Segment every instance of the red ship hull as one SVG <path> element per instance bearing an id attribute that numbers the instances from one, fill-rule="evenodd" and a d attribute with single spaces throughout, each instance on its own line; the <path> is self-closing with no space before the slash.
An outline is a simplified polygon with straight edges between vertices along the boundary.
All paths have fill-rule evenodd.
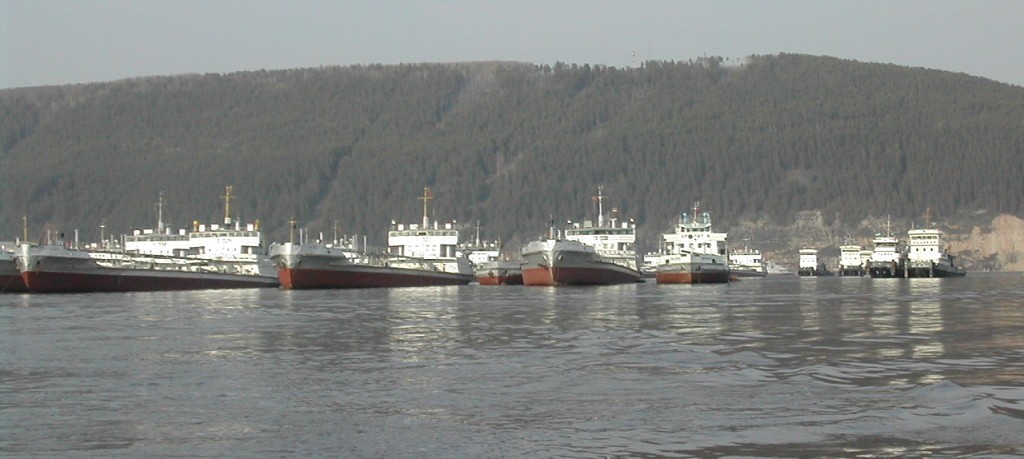
<path id="1" fill-rule="evenodd" d="M 29 291 L 20 274 L 12 274 L 10 275 L 4 275 L 0 276 L 0 293 L 25 293 Z"/>
<path id="2" fill-rule="evenodd" d="M 504 285 L 523 285 L 524 283 L 523 274 L 518 275 L 496 276 L 480 276 L 477 278 L 479 285 L 493 286 Z"/>
<path id="3" fill-rule="evenodd" d="M 146 275 L 154 273 L 131 273 L 124 269 L 111 273 L 89 273 L 33 271 L 26 271 L 20 274 L 29 291 L 36 293 L 74 293 L 97 292 L 123 292 L 222 289 L 276 287 L 273 278 L 259 278 L 255 276 L 241 276 L 190 274 L 174 275 L 170 273 L 157 273 L 160 275 Z"/>
<path id="4" fill-rule="evenodd" d="M 360 270 L 346 270 L 287 268 L 278 269 L 278 279 L 282 287 L 286 289 L 364 288 L 466 285 L 471 282 L 472 276 L 460 274 L 403 269 L 383 268 Z"/>
<path id="5" fill-rule="evenodd" d="M 523 280 L 525 285 L 538 286 L 565 285 L 607 285 L 639 282 L 643 280 L 639 273 L 627 272 L 624 268 L 620 270 L 596 268 L 568 267 L 536 267 L 536 268 L 523 268 Z"/>

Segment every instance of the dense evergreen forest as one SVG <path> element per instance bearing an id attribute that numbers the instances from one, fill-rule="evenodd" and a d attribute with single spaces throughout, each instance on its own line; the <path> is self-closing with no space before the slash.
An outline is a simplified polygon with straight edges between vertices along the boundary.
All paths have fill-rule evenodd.
<path id="1" fill-rule="evenodd" d="M 1024 88 L 961 74 L 804 55 L 755 56 L 733 66 L 716 57 L 684 62 L 647 62 L 639 68 L 557 64 L 553 66 L 502 62 L 453 64 L 378 65 L 141 78 L 107 83 L 0 90 L 0 241 L 21 236 L 23 215 L 27 216 L 30 238 L 37 238 L 45 225 L 65 232 L 77 227 L 83 239 L 97 240 L 102 220 L 108 233 L 155 225 L 157 195 L 164 191 L 164 220 L 183 228 L 195 220 L 219 221 L 225 185 L 233 185 L 232 215 L 246 220 L 259 219 L 272 240 L 286 239 L 291 218 L 312 231 L 328 234 L 336 220 L 344 233 L 368 235 L 372 243 L 382 244 L 389 222 L 419 222 L 423 186 L 433 189 L 432 213 L 435 218 L 482 225 L 484 236 L 517 242 L 543 234 L 550 222 L 594 218 L 592 195 L 603 184 L 608 206 L 637 221 L 648 248 L 657 233 L 668 230 L 676 215 L 699 200 L 723 230 L 752 220 L 787 225 L 802 211 L 817 211 L 831 224 L 855 226 L 869 217 L 917 218 L 927 208 L 945 218 L 972 212 L 1024 214 Z"/>

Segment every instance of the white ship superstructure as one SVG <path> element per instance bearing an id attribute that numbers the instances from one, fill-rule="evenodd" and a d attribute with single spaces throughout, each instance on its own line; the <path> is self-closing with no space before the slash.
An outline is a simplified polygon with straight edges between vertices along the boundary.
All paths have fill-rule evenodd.
<path id="1" fill-rule="evenodd" d="M 686 212 L 682 212 L 672 232 L 662 234 L 662 251 L 648 262 L 656 266 L 656 278 L 658 283 L 681 283 L 685 284 L 702 283 L 723 283 L 728 282 L 730 272 L 727 251 L 727 233 L 713 231 L 709 212 L 701 212 L 699 202 L 694 204 L 692 219 Z"/>
<path id="2" fill-rule="evenodd" d="M 868 271 L 871 276 L 876 278 L 897 277 L 902 276 L 903 262 L 900 246 L 900 241 L 891 234 L 891 225 L 887 219 L 886 231 L 885 235 L 877 234 L 872 241 L 873 245 L 872 253 L 868 265 Z"/>
<path id="3" fill-rule="evenodd" d="M 844 276 L 862 276 L 865 272 L 865 261 L 863 258 L 863 251 L 860 245 L 854 245 L 844 245 L 840 247 L 839 275 Z"/>
<path id="4" fill-rule="evenodd" d="M 263 242 L 259 222 L 242 223 L 230 217 L 230 204 L 232 187 L 228 186 L 224 197 L 225 203 L 225 214 L 223 224 L 208 224 L 194 221 L 190 230 L 182 228 L 175 231 L 164 224 L 162 216 L 163 200 L 161 195 L 158 205 L 157 227 L 153 229 L 138 229 L 122 237 L 123 251 L 128 254 L 186 258 L 200 260 L 215 261 L 225 266 L 234 265 L 232 270 L 245 274 L 276 276 L 275 271 L 267 256 Z"/>
<path id="5" fill-rule="evenodd" d="M 729 251 L 729 266 L 731 275 L 737 277 L 764 277 L 767 273 L 767 269 L 759 250 L 747 248 Z"/>
<path id="6" fill-rule="evenodd" d="M 639 262 L 636 251 L 636 227 L 633 221 L 622 221 L 613 216 L 605 222 L 603 215 L 599 214 L 597 224 L 585 219 L 582 223 L 573 223 L 571 227 L 566 229 L 564 233 L 566 240 L 576 241 L 593 248 L 596 253 L 605 261 L 639 271 Z"/>
<path id="7" fill-rule="evenodd" d="M 801 276 L 814 276 L 818 266 L 818 250 L 811 248 L 804 248 L 799 250 L 798 273 Z"/>
<path id="8" fill-rule="evenodd" d="M 937 229 L 913 229 L 908 231 L 908 238 L 906 268 L 906 276 L 911 277 L 947 277 L 964 275 L 964 270 L 954 264 L 953 257 L 943 250 L 941 239 L 941 231 Z"/>
<path id="9" fill-rule="evenodd" d="M 458 274 L 472 275 L 473 271 L 470 261 L 459 249 L 459 241 L 460 233 L 454 222 L 440 223 L 429 219 L 427 211 L 429 200 L 433 198 L 429 188 L 424 188 L 424 197 L 418 198 L 424 200 L 424 212 L 421 224 L 404 224 L 392 222 L 388 235 L 389 266 L 407 266 L 414 268 L 426 262 L 431 264 L 441 271 Z"/>

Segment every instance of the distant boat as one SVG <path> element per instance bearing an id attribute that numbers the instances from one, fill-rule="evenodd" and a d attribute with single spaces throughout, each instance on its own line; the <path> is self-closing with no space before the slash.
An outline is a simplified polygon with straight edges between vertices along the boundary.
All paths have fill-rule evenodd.
<path id="1" fill-rule="evenodd" d="M 756 249 L 745 248 L 729 252 L 729 262 L 730 276 L 736 278 L 757 278 L 766 276 L 768 272 L 760 251 Z"/>
<path id="2" fill-rule="evenodd" d="M 476 228 L 475 240 L 470 244 L 462 244 L 458 249 L 464 253 L 471 263 L 475 277 L 479 285 L 523 285 L 521 261 L 503 258 L 502 250 L 503 246 L 501 240 L 491 241 L 483 241 L 480 236 L 480 226 L 478 221 Z"/>
<path id="3" fill-rule="evenodd" d="M 817 277 L 833 276 L 832 272 L 828 270 L 824 261 L 818 258 L 818 250 L 813 248 L 805 248 L 799 250 L 798 275 L 802 276 Z"/>
<path id="4" fill-rule="evenodd" d="M 695 203 L 692 218 L 684 212 L 680 216 L 673 232 L 662 235 L 663 254 L 655 258 L 657 284 L 682 284 L 727 283 L 730 277 L 729 259 L 727 255 L 727 233 L 712 232 L 710 215 L 706 212 L 700 213 L 699 203 Z"/>
<path id="5" fill-rule="evenodd" d="M 635 248 L 636 228 L 632 221 L 619 221 L 615 216 L 606 220 L 603 211 L 603 187 L 599 187 L 595 200 L 598 206 L 598 217 L 596 226 L 590 220 L 564 229 L 564 238 L 558 238 L 554 227 L 550 227 L 548 239 L 530 242 L 521 250 L 523 279 L 525 285 L 605 285 L 640 282 L 642 278 Z"/>
<path id="6" fill-rule="evenodd" d="M 480 263 L 475 266 L 475 275 L 477 280 L 480 285 L 524 285 L 522 266 L 522 262 L 518 260 L 492 260 Z"/>
<path id="7" fill-rule="evenodd" d="M 937 229 L 913 229 L 908 231 L 908 241 L 906 265 L 906 272 L 908 277 L 956 277 L 963 276 L 967 273 L 963 268 L 955 265 L 953 256 L 942 249 L 941 231 Z"/>
<path id="8" fill-rule="evenodd" d="M 397 287 L 460 285 L 469 284 L 473 279 L 473 273 L 469 259 L 458 251 L 459 232 L 452 223 L 438 224 L 429 220 L 427 202 L 433 198 L 429 188 L 424 188 L 424 211 L 422 224 L 392 224 L 388 234 L 388 250 L 375 250 L 349 243 L 327 245 L 307 242 L 271 244 L 270 256 L 277 269 L 281 286 L 286 289 Z"/>
<path id="9" fill-rule="evenodd" d="M 891 225 L 887 219 L 886 235 L 877 234 L 872 241 L 873 245 L 872 252 L 867 264 L 867 270 L 869 275 L 873 278 L 883 278 L 902 277 L 903 264 L 902 251 L 899 240 L 891 234 Z"/>
<path id="10" fill-rule="evenodd" d="M 860 245 L 844 245 L 840 247 L 840 256 L 838 274 L 841 276 L 863 276 L 866 272 L 866 261 L 865 254 Z"/>

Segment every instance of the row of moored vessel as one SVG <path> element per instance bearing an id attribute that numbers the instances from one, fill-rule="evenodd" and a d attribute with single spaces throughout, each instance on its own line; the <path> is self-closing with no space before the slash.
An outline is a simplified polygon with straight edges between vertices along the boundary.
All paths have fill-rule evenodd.
<path id="1" fill-rule="evenodd" d="M 886 235 L 877 234 L 873 241 L 873 249 L 866 249 L 858 245 L 844 245 L 840 247 L 840 256 L 835 271 L 830 270 L 824 261 L 818 258 L 818 250 L 811 248 L 800 249 L 798 275 L 803 276 L 831 276 L 837 273 L 841 276 L 869 276 L 873 278 L 923 278 L 964 276 L 966 272 L 964 268 L 955 264 L 953 256 L 942 247 L 941 231 L 933 228 L 917 228 L 908 231 L 906 245 L 893 235 L 887 225 Z"/>
<path id="2" fill-rule="evenodd" d="M 546 238 L 526 243 L 516 259 L 502 259 L 499 244 L 475 244 L 460 243 L 460 232 L 454 223 L 442 223 L 428 219 L 429 188 L 423 192 L 424 215 L 421 223 L 390 225 L 387 248 L 369 248 L 364 239 L 344 236 L 325 243 L 322 237 L 312 241 L 300 230 L 297 241 L 294 232 L 286 243 L 273 243 L 265 251 L 258 223 L 241 223 L 229 217 L 231 190 L 227 187 L 224 224 L 193 224 L 191 228 L 174 231 L 164 225 L 159 211 L 156 227 L 95 244 L 83 245 L 76 240 L 51 239 L 39 244 L 21 242 L 13 251 L 0 251 L 0 292 L 41 292 L 146 291 L 273 287 L 292 289 L 463 285 L 476 281 L 483 285 L 604 285 L 639 282 L 648 276 L 663 284 L 723 283 L 736 276 L 763 276 L 766 272 L 756 251 L 731 261 L 726 251 L 726 234 L 711 231 L 710 216 L 695 205 L 693 215 L 682 213 L 672 233 L 663 234 L 661 251 L 641 257 L 636 250 L 636 226 L 632 221 L 604 215 L 604 193 L 596 195 L 597 220 L 571 224 L 560 230 L 551 225 Z"/>

